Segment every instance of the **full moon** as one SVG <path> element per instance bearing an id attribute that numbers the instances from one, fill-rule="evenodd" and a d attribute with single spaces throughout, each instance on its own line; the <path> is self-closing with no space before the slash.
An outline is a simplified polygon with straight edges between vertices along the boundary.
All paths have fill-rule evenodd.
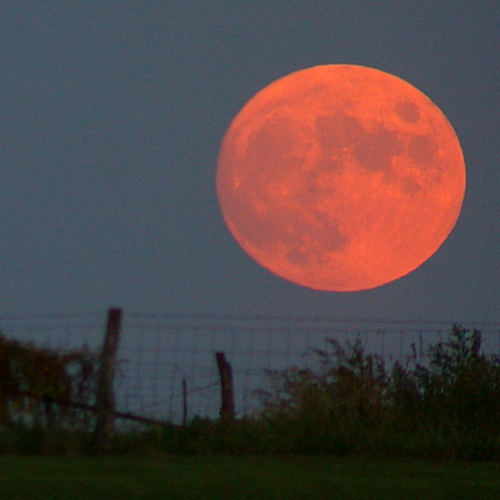
<path id="1" fill-rule="evenodd" d="M 421 91 L 400 78 L 376 69 L 352 65 L 324 65 L 297 71 L 273 82 L 250 99 L 233 120 L 223 139 L 218 160 L 216 185 L 219 202 L 224 219 L 231 233 L 244 251 L 262 266 L 281 278 L 312 289 L 343 292 L 375 288 L 407 275 L 429 259 L 444 242 L 456 224 L 464 198 L 466 181 L 465 165 L 461 147 L 455 131 L 441 110 Z"/>

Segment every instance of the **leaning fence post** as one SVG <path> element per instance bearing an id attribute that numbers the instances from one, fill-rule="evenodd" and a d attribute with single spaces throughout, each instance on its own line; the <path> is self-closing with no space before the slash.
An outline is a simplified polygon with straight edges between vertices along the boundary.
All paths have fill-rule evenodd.
<path id="1" fill-rule="evenodd" d="M 216 352 L 216 359 L 218 366 L 221 384 L 221 402 L 220 413 L 221 419 L 228 421 L 233 421 L 235 414 L 234 392 L 233 385 L 232 368 L 226 357 L 224 352 Z"/>
<path id="2" fill-rule="evenodd" d="M 113 388 L 116 360 L 116 356 L 120 331 L 122 310 L 117 308 L 113 308 L 108 311 L 107 329 L 106 327 L 105 337 L 101 353 L 98 374 L 98 383 L 96 399 L 96 416 L 95 439 L 96 448 L 98 452 L 103 453 L 109 451 L 112 435 L 114 430 L 115 402 Z"/>

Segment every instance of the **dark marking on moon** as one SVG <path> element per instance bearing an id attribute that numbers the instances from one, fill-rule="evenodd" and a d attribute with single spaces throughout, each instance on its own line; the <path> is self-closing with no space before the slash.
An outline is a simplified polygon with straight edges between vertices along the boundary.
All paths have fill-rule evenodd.
<path id="1" fill-rule="evenodd" d="M 394 108 L 396 113 L 404 122 L 409 123 L 417 123 L 420 118 L 420 113 L 417 106 L 413 103 L 408 101 L 404 101 L 396 104 Z"/>
<path id="2" fill-rule="evenodd" d="M 434 139 L 429 136 L 415 136 L 410 138 L 409 151 L 409 155 L 421 166 L 425 167 L 431 165 L 436 166 L 436 160 L 438 148 Z"/>
<path id="3" fill-rule="evenodd" d="M 389 131 L 380 125 L 378 133 L 369 133 L 365 132 L 360 137 L 353 154 L 357 161 L 365 168 L 369 170 L 390 172 L 391 168 L 391 157 L 401 151 L 401 146 L 398 140 L 398 133 Z"/>

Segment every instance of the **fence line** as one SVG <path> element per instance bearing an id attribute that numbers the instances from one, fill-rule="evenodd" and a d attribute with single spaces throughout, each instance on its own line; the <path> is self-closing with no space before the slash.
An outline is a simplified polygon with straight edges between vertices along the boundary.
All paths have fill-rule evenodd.
<path id="1" fill-rule="evenodd" d="M 424 356 L 428 345 L 446 339 L 453 324 L 460 324 L 467 329 L 477 328 L 483 333 L 483 352 L 500 354 L 500 322 L 415 321 L 323 317 L 317 316 L 292 316 L 179 313 L 145 313 L 124 311 L 115 382 L 116 410 L 120 415 L 134 415 L 141 418 L 179 423 L 197 416 L 218 417 L 221 403 L 220 380 L 215 353 L 224 352 L 232 367 L 236 416 L 247 415 L 258 409 L 259 404 L 254 391 L 267 388 L 269 381 L 265 370 L 281 370 L 295 365 L 314 368 L 316 359 L 311 350 L 325 348 L 327 338 L 334 338 L 342 342 L 354 341 L 359 334 L 368 351 L 378 354 L 388 361 L 403 360 L 412 353 L 413 345 L 418 356 Z M 64 350 L 77 349 L 85 345 L 97 352 L 101 348 L 105 319 L 102 314 L 6 315 L 0 316 L 0 329 L 7 337 Z"/>

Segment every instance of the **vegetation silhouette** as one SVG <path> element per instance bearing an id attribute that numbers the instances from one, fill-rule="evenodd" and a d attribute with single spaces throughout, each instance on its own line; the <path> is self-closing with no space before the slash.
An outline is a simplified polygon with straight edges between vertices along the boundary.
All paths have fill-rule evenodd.
<path id="1" fill-rule="evenodd" d="M 271 373 L 274 390 L 262 393 L 264 407 L 263 416 L 278 437 L 282 447 L 293 453 L 335 453 L 340 454 L 359 453 L 375 455 L 481 459 L 500 458 L 500 358 L 496 355 L 487 355 L 481 352 L 481 332 L 454 325 L 447 340 L 430 346 L 424 361 L 419 361 L 415 346 L 405 361 L 396 361 L 390 367 L 379 355 L 367 353 L 359 337 L 352 343 L 329 339 L 329 350 L 315 350 L 319 368 L 315 371 L 295 367 L 284 371 Z"/>
<path id="2" fill-rule="evenodd" d="M 271 388 L 255 393 L 261 404 L 253 415 L 229 420 L 196 417 L 183 425 L 166 422 L 162 425 L 135 423 L 127 427 L 119 426 L 112 441 L 111 452 L 141 454 L 176 453 L 188 454 L 227 453 L 362 455 L 369 456 L 480 460 L 500 460 L 500 359 L 498 355 L 483 353 L 481 332 L 453 325 L 447 339 L 429 346 L 425 356 L 418 356 L 415 344 L 406 358 L 392 362 L 367 351 L 360 337 L 344 343 L 330 337 L 324 350 L 312 349 L 314 368 L 293 367 L 279 371 L 267 371 Z M 97 356 L 86 349 L 65 353 L 8 340 L 0 335 L 0 453 L 51 454 L 91 453 L 90 443 L 95 419 L 89 408 L 95 399 Z M 86 403 L 88 407 L 71 406 L 71 402 Z"/>

